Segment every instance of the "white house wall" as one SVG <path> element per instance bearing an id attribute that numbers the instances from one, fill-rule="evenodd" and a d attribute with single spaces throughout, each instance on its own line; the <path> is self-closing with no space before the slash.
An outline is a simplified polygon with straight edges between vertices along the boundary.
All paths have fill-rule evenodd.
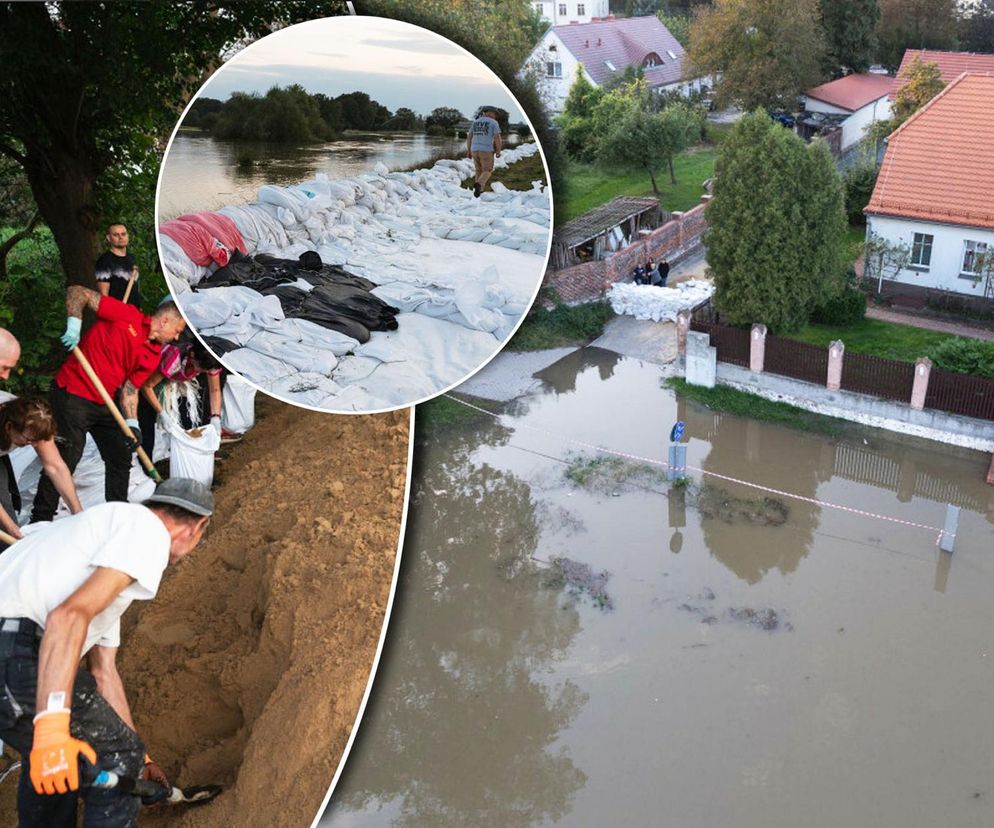
<path id="1" fill-rule="evenodd" d="M 911 247 L 915 233 L 931 234 L 934 238 L 929 268 L 927 272 L 908 269 L 903 269 L 894 281 L 905 284 L 956 292 L 967 295 L 983 297 L 984 293 L 984 281 L 980 280 L 975 285 L 972 277 L 960 276 L 966 240 L 988 243 L 990 250 L 994 250 L 994 230 L 925 222 L 906 219 L 872 215 L 867 217 L 867 230 L 896 243 L 901 243 Z"/>
<path id="2" fill-rule="evenodd" d="M 842 140 L 841 149 L 844 151 L 864 138 L 866 128 L 875 121 L 890 118 L 890 101 L 884 96 L 851 113 L 842 124 Z M 832 114 L 846 114 L 850 111 L 811 97 L 807 97 L 805 106 L 808 111 Z"/>
<path id="3" fill-rule="evenodd" d="M 532 5 L 544 19 L 554 25 L 568 24 L 572 22 L 585 23 L 591 22 L 594 17 L 605 17 L 609 15 L 609 0 L 562 0 L 562 2 L 550 2 L 546 0 L 533 0 Z M 565 14 L 561 13 L 561 7 L 565 7 Z"/>

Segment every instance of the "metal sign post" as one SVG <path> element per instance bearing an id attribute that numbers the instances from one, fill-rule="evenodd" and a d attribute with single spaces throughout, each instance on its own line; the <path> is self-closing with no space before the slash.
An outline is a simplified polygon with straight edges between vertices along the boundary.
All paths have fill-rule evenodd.
<path id="1" fill-rule="evenodd" d="M 684 434 L 686 424 L 682 421 L 678 421 L 673 427 L 670 434 L 671 445 L 669 446 L 667 476 L 668 481 L 683 480 L 686 476 L 686 446 L 680 442 Z"/>

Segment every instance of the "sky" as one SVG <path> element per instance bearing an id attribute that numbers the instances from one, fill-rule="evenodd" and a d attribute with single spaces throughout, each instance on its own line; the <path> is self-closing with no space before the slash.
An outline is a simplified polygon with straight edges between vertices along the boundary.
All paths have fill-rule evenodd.
<path id="1" fill-rule="evenodd" d="M 512 122 L 522 120 L 521 112 L 495 75 L 482 62 L 438 34 L 403 22 L 359 15 L 328 18 L 295 25 L 268 36 L 235 55 L 206 84 L 199 96 L 225 100 L 234 92 L 266 92 L 272 85 L 285 86 L 298 83 L 312 94 L 323 93 L 331 97 L 360 90 L 392 111 L 404 106 L 424 115 L 441 106 L 453 106 L 470 118 L 482 103 L 506 108 Z"/>

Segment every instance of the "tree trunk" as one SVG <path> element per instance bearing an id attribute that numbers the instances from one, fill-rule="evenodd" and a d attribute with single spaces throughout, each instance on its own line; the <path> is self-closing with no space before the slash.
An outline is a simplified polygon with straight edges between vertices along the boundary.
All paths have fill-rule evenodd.
<path id="1" fill-rule="evenodd" d="M 651 180 L 653 192 L 655 196 L 659 197 L 660 193 L 658 189 L 656 178 L 653 171 L 650 167 L 646 167 Z"/>
<path id="2" fill-rule="evenodd" d="M 17 244 L 30 237 L 41 219 L 40 213 L 36 211 L 25 227 L 22 230 L 15 233 L 0 245 L 0 281 L 6 281 L 8 277 L 7 266 L 7 258 Z"/>
<path id="3" fill-rule="evenodd" d="M 673 161 L 673 157 L 671 155 L 668 161 L 669 169 L 671 178 L 671 182 L 674 186 L 678 183 L 676 178 L 675 173 Z"/>
<path id="4" fill-rule="evenodd" d="M 96 285 L 94 265 L 98 250 L 100 228 L 98 222 L 99 211 L 96 200 L 96 172 L 85 158 L 64 147 L 51 147 L 43 160 L 28 152 L 25 170 L 40 213 L 52 233 L 59 252 L 67 285 L 79 284 L 95 290 Z"/>

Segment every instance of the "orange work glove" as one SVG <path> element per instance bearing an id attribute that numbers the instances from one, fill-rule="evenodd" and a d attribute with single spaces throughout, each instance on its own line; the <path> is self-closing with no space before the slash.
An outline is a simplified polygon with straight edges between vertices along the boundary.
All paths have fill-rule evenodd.
<path id="1" fill-rule="evenodd" d="M 70 734 L 70 710 L 44 711 L 35 717 L 33 746 L 30 755 L 30 777 L 35 791 L 39 794 L 65 793 L 79 788 L 79 755 L 83 755 L 94 765 L 98 760 L 93 748 L 85 742 L 73 738 Z"/>

